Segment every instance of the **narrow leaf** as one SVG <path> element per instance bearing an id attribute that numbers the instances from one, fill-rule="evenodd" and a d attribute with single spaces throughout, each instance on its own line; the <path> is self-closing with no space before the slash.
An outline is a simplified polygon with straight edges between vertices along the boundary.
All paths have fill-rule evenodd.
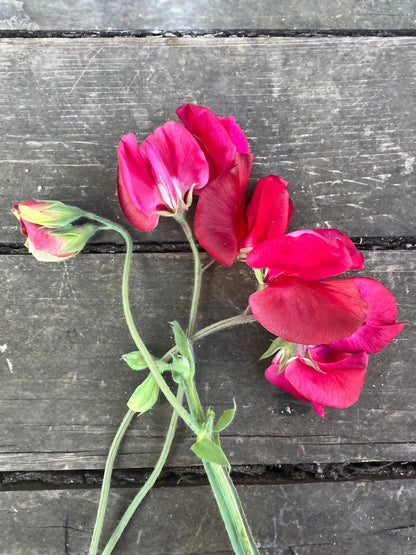
<path id="1" fill-rule="evenodd" d="M 208 439 L 203 439 L 191 445 L 191 450 L 202 460 L 204 461 L 218 464 L 222 466 L 230 466 L 228 461 L 225 455 L 220 447 L 212 441 Z"/>

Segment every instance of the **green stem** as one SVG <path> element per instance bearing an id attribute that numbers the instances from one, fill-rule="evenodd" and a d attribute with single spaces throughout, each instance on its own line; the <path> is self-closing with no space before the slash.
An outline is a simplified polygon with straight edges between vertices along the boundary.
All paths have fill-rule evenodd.
<path id="1" fill-rule="evenodd" d="M 129 410 L 124 417 L 122 422 L 117 431 L 110 448 L 107 459 L 104 474 L 96 520 L 95 524 L 89 552 L 90 555 L 95 555 L 97 551 L 105 514 L 107 504 L 112 472 L 115 458 L 121 441 L 135 413 L 135 412 Z"/>
<path id="2" fill-rule="evenodd" d="M 136 510 L 156 481 L 165 463 L 170 450 L 175 433 L 178 417 L 178 413 L 173 411 L 164 445 L 158 460 L 151 474 L 146 482 L 134 498 L 115 529 L 101 555 L 110 555 L 125 528 Z M 177 401 L 182 404 L 184 395 L 183 388 L 179 387 L 177 395 Z"/>
<path id="3" fill-rule="evenodd" d="M 146 482 L 137 494 L 124 514 L 105 547 L 102 555 L 110 555 L 125 528 L 142 501 L 153 486 L 165 464 L 175 433 L 178 417 L 177 411 L 173 411 L 169 427 L 163 448 L 158 460 L 151 474 Z M 246 323 L 251 323 L 256 321 L 252 315 L 241 314 L 212 324 L 198 331 L 189 338 L 193 341 L 197 341 L 218 331 Z M 177 352 L 176 346 L 168 351 L 160 360 L 168 361 L 171 356 Z M 182 404 L 184 394 L 183 389 L 179 386 L 177 394 L 177 401 Z M 127 411 L 126 418 L 131 411 Z M 120 434 L 119 441 L 121 441 L 122 436 Z M 110 475 L 112 469 L 109 467 Z"/>
<path id="4" fill-rule="evenodd" d="M 204 466 L 212 489 L 230 540 L 233 548 L 236 555 L 251 555 L 259 553 L 251 533 L 235 487 L 225 467 L 219 465 L 214 463 L 204 462 Z"/>
<path id="5" fill-rule="evenodd" d="M 190 336 L 194 333 L 196 319 L 201 289 L 202 267 L 198 249 L 194 239 L 192 231 L 189 225 L 183 215 L 176 217 L 182 228 L 191 247 L 194 261 L 194 284 L 192 300 L 188 326 L 187 335 Z"/>
<path id="6" fill-rule="evenodd" d="M 131 335 L 135 343 L 157 384 L 169 402 L 188 426 L 197 434 L 199 430 L 198 425 L 184 408 L 180 405 L 158 369 L 150 353 L 144 343 L 134 323 L 130 308 L 129 297 L 129 278 L 132 255 L 132 241 L 130 235 L 121 226 L 94 214 L 85 212 L 84 216 L 88 218 L 93 219 L 105 225 L 109 229 L 116 231 L 121 234 L 126 243 L 126 254 L 123 272 L 122 289 L 122 299 L 125 318 Z"/>

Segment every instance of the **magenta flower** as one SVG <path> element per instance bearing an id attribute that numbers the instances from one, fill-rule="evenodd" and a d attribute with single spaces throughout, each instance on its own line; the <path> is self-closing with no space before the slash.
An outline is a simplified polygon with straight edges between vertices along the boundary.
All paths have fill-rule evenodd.
<path id="1" fill-rule="evenodd" d="M 237 257 L 244 257 L 250 249 L 273 237 L 281 235 L 285 232 L 292 213 L 292 205 L 286 188 L 287 182 L 277 176 L 272 175 L 259 180 L 251 200 L 246 209 L 246 197 L 247 187 L 252 161 L 252 155 L 237 153 L 233 164 L 229 170 L 218 177 L 205 188 L 200 195 L 196 209 L 194 230 L 198 240 L 208 253 L 220 263 L 226 266 L 231 266 Z"/>
<path id="2" fill-rule="evenodd" d="M 138 146 L 135 136 L 131 133 L 123 136 L 118 148 L 118 197 L 121 208 L 128 221 L 139 230 L 148 231 L 156 228 L 160 215 L 175 216 L 188 208 L 192 200 L 192 191 L 202 189 L 208 181 L 209 170 L 206 158 L 196 139 L 180 123 L 171 121 L 158 128 Z"/>
<path id="3" fill-rule="evenodd" d="M 338 350 L 352 352 L 363 350 L 369 353 L 375 353 L 380 351 L 398 335 L 404 326 L 404 323 L 396 323 L 397 313 L 397 308 L 395 299 L 392 293 L 378 281 L 370 278 L 357 277 L 352 279 L 360 291 L 361 295 L 368 304 L 368 312 L 366 317 L 365 324 L 354 333 L 348 337 L 343 338 L 331 344 L 332 347 Z"/>
<path id="4" fill-rule="evenodd" d="M 261 244 L 247 255 L 247 263 L 254 268 L 267 268 L 265 282 L 266 288 L 250 295 L 249 303 L 254 316 L 268 331 L 290 342 L 307 345 L 327 344 L 353 334 L 358 329 L 364 325 L 368 310 L 367 303 L 352 278 L 342 279 L 325 279 L 351 269 L 361 269 L 363 265 L 362 255 L 356 250 L 350 239 L 337 230 L 302 230 Z"/>
<path id="5" fill-rule="evenodd" d="M 230 169 L 235 159 L 237 153 L 249 154 L 249 146 L 245 135 L 232 116 L 224 117 L 218 117 L 212 111 L 207 108 L 188 103 L 178 108 L 176 112 L 178 116 L 184 124 L 187 129 L 198 139 L 203 149 L 210 166 L 210 182 L 214 179 Z"/>
<path id="6" fill-rule="evenodd" d="M 77 255 L 84 247 L 88 241 L 97 231 L 98 227 L 92 224 L 85 224 L 77 226 L 70 225 L 59 228 L 48 228 L 26 221 L 20 217 L 21 225 L 21 231 L 27 238 L 25 245 L 33 256 L 39 261 L 54 262 L 62 261 Z"/>
<path id="7" fill-rule="evenodd" d="M 363 351 L 351 353 L 337 351 L 325 345 L 320 345 L 306 350 L 303 355 L 299 355 L 288 363 L 285 369 L 281 372 L 279 361 L 274 359 L 272 365 L 268 367 L 265 373 L 267 379 L 273 384 L 299 399 L 310 402 L 319 416 L 324 416 L 323 406 L 338 408 L 346 408 L 354 404 L 358 399 L 364 380 L 369 356 Z"/>

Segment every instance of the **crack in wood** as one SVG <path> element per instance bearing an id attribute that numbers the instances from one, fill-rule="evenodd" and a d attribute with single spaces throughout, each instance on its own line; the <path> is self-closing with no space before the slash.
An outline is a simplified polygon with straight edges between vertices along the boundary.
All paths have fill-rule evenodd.
<path id="1" fill-rule="evenodd" d="M 345 462 L 343 463 L 315 463 L 264 465 L 241 465 L 232 467 L 232 479 L 238 485 L 253 485 L 328 482 L 353 482 L 365 480 L 372 481 L 389 480 L 393 479 L 400 480 L 416 478 L 416 462 L 371 462 L 355 463 Z M 23 491 L 57 489 L 78 489 L 88 487 L 93 489 L 101 486 L 104 471 L 78 470 L 76 471 L 46 471 L 6 472 L 0 473 L 0 491 Z M 207 485 L 208 483 L 203 467 L 174 467 L 164 469 L 155 487 L 186 487 Z M 128 488 L 141 486 L 149 476 L 151 469 L 118 469 L 114 471 L 112 478 L 112 487 Z"/>
<path id="2" fill-rule="evenodd" d="M 165 38 L 269 38 L 277 37 L 294 38 L 305 38 L 328 37 L 332 38 L 343 37 L 409 37 L 416 36 L 416 29 L 321 29 L 317 30 L 305 29 L 199 29 L 173 30 L 166 29 L 102 30 L 0 30 L 0 38 L 79 38 L 112 38 L 119 37 L 148 38 L 152 37 Z"/>
<path id="3" fill-rule="evenodd" d="M 416 236 L 376 236 L 372 237 L 350 237 L 358 250 L 366 251 L 367 250 L 412 250 L 416 249 Z M 135 243 L 132 250 L 136 253 L 192 253 L 188 243 L 179 241 L 177 242 L 151 242 Z M 84 249 L 81 254 L 112 254 L 125 253 L 125 246 L 113 243 L 90 243 Z M 23 243 L 13 243 L 0 243 L 0 255 L 28 255 L 29 253 Z M 200 252 L 206 252 L 200 246 L 199 248 Z"/>

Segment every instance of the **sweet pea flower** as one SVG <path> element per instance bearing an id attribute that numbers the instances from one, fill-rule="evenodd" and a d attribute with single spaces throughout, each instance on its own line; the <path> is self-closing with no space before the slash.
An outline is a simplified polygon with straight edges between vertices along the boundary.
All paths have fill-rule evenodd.
<path id="1" fill-rule="evenodd" d="M 364 325 L 351 335 L 332 343 L 331 347 L 338 350 L 352 352 L 363 350 L 369 353 L 376 353 L 380 351 L 398 335 L 403 327 L 405 323 L 396 323 L 397 313 L 397 308 L 395 299 L 392 293 L 382 284 L 374 279 L 362 277 L 352 278 L 360 293 L 368 305 L 368 311 Z"/>
<path id="2" fill-rule="evenodd" d="M 61 227 L 69 224 L 78 219 L 82 216 L 82 210 L 76 207 L 66 205 L 59 201 L 41 201 L 29 200 L 18 202 L 13 206 L 12 211 L 19 220 L 22 219 L 28 222 L 51 228 L 56 227 Z"/>
<path id="3" fill-rule="evenodd" d="M 356 250 L 350 239 L 337 230 L 302 230 L 262 243 L 247 255 L 246 263 L 255 268 L 266 268 L 265 288 L 251 295 L 249 299 L 250 307 L 255 318 L 269 331 L 285 340 L 296 343 L 310 345 L 328 344 L 351 335 L 364 325 L 368 310 L 367 304 L 353 278 L 335 279 L 325 279 L 352 269 L 361 269 L 363 265 L 362 255 Z"/>
<path id="4" fill-rule="evenodd" d="M 319 416 L 324 417 L 324 406 L 339 408 L 346 408 L 354 404 L 358 399 L 364 380 L 369 357 L 363 350 L 355 353 L 342 352 L 332 349 L 326 345 L 320 345 L 316 347 L 305 348 L 298 355 L 290 360 L 286 367 L 282 370 L 279 363 L 279 352 L 265 372 L 267 380 L 300 400 L 310 402 Z"/>
<path id="5" fill-rule="evenodd" d="M 210 182 L 214 179 L 230 169 L 234 162 L 237 153 L 249 154 L 249 146 L 245 135 L 232 116 L 224 117 L 218 117 L 212 111 L 207 108 L 188 103 L 178 108 L 176 112 L 178 116 L 185 126 L 199 141 L 209 163 L 210 169 Z"/>
<path id="6" fill-rule="evenodd" d="M 231 266 L 237 257 L 244 258 L 252 248 L 273 237 L 283 235 L 289 223 L 292 213 L 292 206 L 287 190 L 287 182 L 279 177 L 272 175 L 263 178 L 258 182 L 251 199 L 246 208 L 246 197 L 248 181 L 252 163 L 252 155 L 237 153 L 230 169 L 218 177 L 201 192 L 196 209 L 194 229 L 197 239 L 207 252 L 223 265 Z"/>
<path id="7" fill-rule="evenodd" d="M 98 226 L 89 223 L 77 226 L 70 225 L 60 228 L 47 228 L 24 220 L 20 217 L 21 225 L 21 231 L 27 238 L 25 245 L 29 251 L 37 260 L 47 262 L 57 262 L 65 260 L 78 254 L 84 247 L 88 241 L 98 230 Z"/>
<path id="8" fill-rule="evenodd" d="M 118 150 L 118 163 L 119 161 L 117 188 L 120 206 L 126 218 L 133 226 L 142 231 L 149 231 L 157 226 L 160 215 L 169 216 L 176 216 L 188 208 L 192 200 L 192 191 L 202 189 L 208 181 L 209 173 L 208 163 L 202 150 L 197 141 L 180 123 L 171 121 L 158 128 L 138 146 L 134 134 L 130 133 L 122 137 Z"/>

